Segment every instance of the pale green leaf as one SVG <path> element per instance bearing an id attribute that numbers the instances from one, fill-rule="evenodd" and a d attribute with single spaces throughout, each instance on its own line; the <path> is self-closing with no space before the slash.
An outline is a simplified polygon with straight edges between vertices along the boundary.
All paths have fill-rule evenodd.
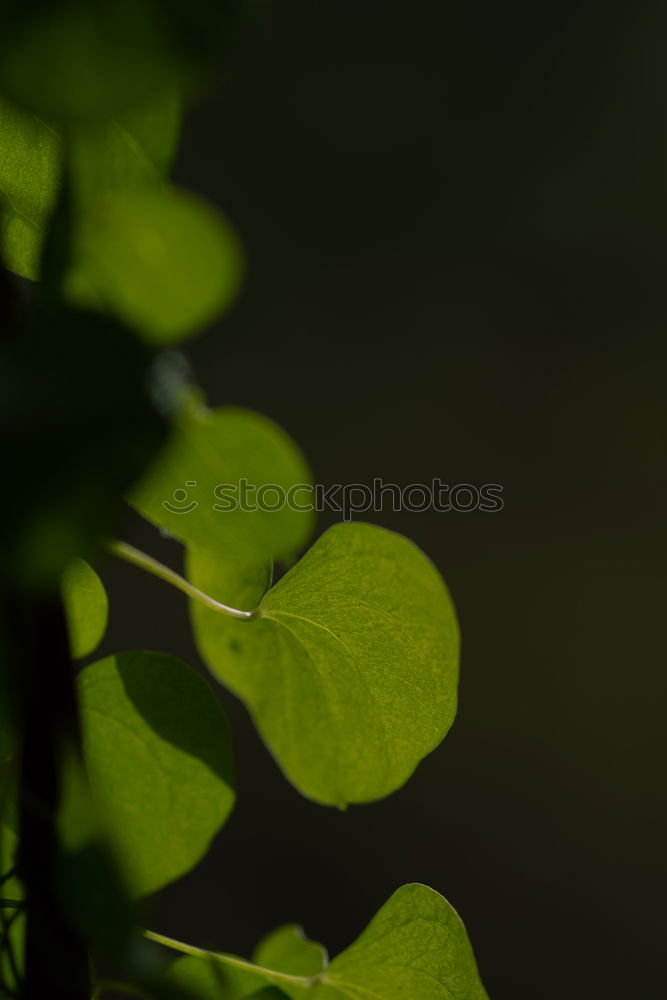
<path id="1" fill-rule="evenodd" d="M 106 630 L 108 615 L 108 599 L 102 582 L 93 569 L 82 560 L 77 559 L 68 566 L 61 580 L 61 591 L 67 619 L 72 654 L 74 658 L 82 658 L 92 653 L 102 639 Z"/>
<path id="2" fill-rule="evenodd" d="M 251 411 L 230 407 L 209 410 L 199 406 L 184 406 L 169 443 L 129 499 L 143 515 L 187 544 L 218 552 L 229 558 L 261 564 L 262 582 L 266 583 L 266 566 L 271 560 L 289 558 L 305 543 L 312 529 L 314 513 L 303 508 L 312 504 L 311 474 L 301 453 L 288 436 L 270 420 Z M 243 481 L 255 487 L 278 486 L 286 502 L 274 510 L 252 509 L 242 499 Z M 295 495 L 296 505 L 287 503 L 287 493 L 303 483 Z M 265 495 L 270 507 L 275 501 L 276 491 L 268 490 Z M 231 502 L 236 506 L 224 510 Z"/>
<path id="3" fill-rule="evenodd" d="M 453 721 L 456 707 L 459 637 L 454 609 L 446 587 L 432 563 L 408 540 L 376 526 L 341 523 L 328 530 L 262 601 L 259 617 L 245 622 L 227 618 L 196 602 L 191 605 L 194 632 L 200 651 L 215 675 L 246 702 L 264 739 L 288 778 L 307 796 L 322 803 L 338 805 L 376 800 L 399 788 L 410 776 L 421 759 L 439 744 Z M 262 599 L 262 578 L 258 570 L 222 560 L 214 553 L 201 548 L 190 550 L 187 573 L 194 585 L 223 603 L 248 611 Z"/>
<path id="4" fill-rule="evenodd" d="M 201 858 L 231 810 L 234 799 L 231 758 L 226 718 L 205 681 L 186 664 L 160 653 L 128 652 L 101 660 L 83 669 L 78 684 L 86 759 L 92 790 L 108 823 L 120 862 L 135 893 L 148 894 L 189 871 Z"/>
<path id="5" fill-rule="evenodd" d="M 198 198 L 169 187 L 155 189 L 118 191 L 111 197 L 99 200 L 81 222 L 75 240 L 75 264 L 66 286 L 68 298 L 80 305 L 102 304 L 152 342 L 171 343 L 191 334 L 215 318 L 228 307 L 238 291 L 242 273 L 242 255 L 240 245 L 232 229 L 216 211 Z"/>

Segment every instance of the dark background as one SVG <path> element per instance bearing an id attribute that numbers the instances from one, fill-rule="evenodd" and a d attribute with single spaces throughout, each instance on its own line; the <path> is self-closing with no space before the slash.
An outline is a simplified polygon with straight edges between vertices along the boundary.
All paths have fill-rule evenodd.
<path id="1" fill-rule="evenodd" d="M 280 922 L 299 921 L 334 954 L 349 943 L 393 890 L 406 881 L 423 881 L 446 895 L 465 919 L 491 1000 L 656 999 L 664 995 L 664 515 L 665 252 L 667 231 L 667 9 L 663 4 L 442 2 L 377 0 L 276 0 L 218 92 L 188 115 L 175 178 L 225 209 L 247 247 L 248 274 L 241 300 L 215 330 L 189 345 L 188 354 L 212 404 L 239 403 L 272 415 L 303 446 L 319 482 L 459 482 L 503 484 L 505 505 L 502 513 L 376 513 L 372 519 L 411 536 L 436 561 L 455 597 L 464 636 L 460 712 L 452 732 L 403 790 L 382 803 L 338 813 L 301 799 L 276 769 L 241 705 L 218 688 L 231 720 L 238 772 L 238 808 L 197 871 L 156 898 L 151 920 L 157 930 L 247 955 L 259 936 Z M 113 601 L 107 649 L 152 646 L 197 663 L 182 596 L 128 566 L 109 563 L 104 574 Z M 179 548 L 129 516 L 125 535 L 178 567 Z"/>

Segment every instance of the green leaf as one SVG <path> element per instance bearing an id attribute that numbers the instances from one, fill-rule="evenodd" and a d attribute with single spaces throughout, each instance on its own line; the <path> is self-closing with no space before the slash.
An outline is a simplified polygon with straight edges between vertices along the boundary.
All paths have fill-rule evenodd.
<path id="1" fill-rule="evenodd" d="M 102 639 L 106 630 L 108 615 L 108 601 L 105 589 L 99 577 L 89 565 L 78 558 L 67 567 L 61 582 L 61 589 L 68 625 L 72 654 L 74 658 L 82 658 L 92 653 Z"/>
<path id="2" fill-rule="evenodd" d="M 82 220 L 75 239 L 73 272 L 66 284 L 67 298 L 81 305 L 101 303 L 153 342 L 163 344 L 179 340 L 211 321 L 228 307 L 238 291 L 242 273 L 242 254 L 237 238 L 229 225 L 213 208 L 197 198 L 173 188 L 118 191 L 112 197 L 98 200 Z"/>
<path id="3" fill-rule="evenodd" d="M 120 861 L 136 894 L 150 893 L 190 870 L 206 852 L 212 839 L 227 818 L 234 802 L 231 757 L 225 716 L 205 681 L 187 665 L 167 655 L 145 652 L 128 652 L 104 659 L 85 668 L 78 679 L 86 761 L 94 793 L 106 817 Z"/>
<path id="4" fill-rule="evenodd" d="M 47 222 L 55 204 L 62 171 L 62 140 L 54 130 L 31 113 L 18 110 L 5 97 L 0 97 L 0 196 L 2 207 L 0 236 L 3 264 L 20 275 L 36 280 L 39 274 L 39 258 Z"/>
<path id="5" fill-rule="evenodd" d="M 454 609 L 446 588 L 436 569 L 417 547 L 397 534 L 367 524 L 340 524 L 328 530 L 262 601 L 259 617 L 246 622 L 227 618 L 196 602 L 191 605 L 194 632 L 201 654 L 216 676 L 246 702 L 263 737 L 286 775 L 307 796 L 321 803 L 339 805 L 380 799 L 404 784 L 422 758 L 440 743 L 455 716 L 459 639 Z M 252 609 L 262 597 L 262 574 L 197 548 L 189 553 L 187 573 L 194 585 L 220 601 L 242 609 Z"/>
<path id="6" fill-rule="evenodd" d="M 276 929 L 260 941 L 253 955 L 253 963 L 258 966 L 297 976 L 314 977 L 321 973 L 327 965 L 328 959 L 326 950 L 322 945 L 307 939 L 302 928 L 297 925 L 286 925 Z M 281 990 L 293 1000 L 300 1000 L 304 990 L 287 983 L 281 986 Z"/>
<path id="7" fill-rule="evenodd" d="M 209 410 L 201 406 L 187 405 L 183 410 L 169 443 L 130 497 L 130 502 L 147 518 L 187 544 L 222 553 L 227 558 L 261 565 L 262 582 L 266 582 L 265 566 L 273 559 L 287 559 L 304 544 L 311 532 L 314 516 L 312 510 L 300 510 L 287 503 L 276 510 L 242 509 L 242 481 L 255 487 L 275 484 L 286 498 L 289 491 L 300 484 L 306 484 L 296 495 L 297 506 L 312 505 L 311 474 L 301 453 L 287 435 L 267 418 L 247 410 L 230 407 Z M 266 491 L 269 506 L 274 503 L 275 491 Z M 237 505 L 232 509 L 215 509 L 228 506 L 228 498 Z M 221 486 L 231 487 L 222 493 Z"/>
<path id="8" fill-rule="evenodd" d="M 473 953 L 463 923 L 456 912 L 440 894 L 422 884 L 409 884 L 398 889 L 376 915 L 354 944 L 334 959 L 322 975 L 322 984 L 312 991 L 313 1000 L 338 1000 L 345 997 L 351 1000 L 439 1000 L 489 1000 L 480 980 Z"/>

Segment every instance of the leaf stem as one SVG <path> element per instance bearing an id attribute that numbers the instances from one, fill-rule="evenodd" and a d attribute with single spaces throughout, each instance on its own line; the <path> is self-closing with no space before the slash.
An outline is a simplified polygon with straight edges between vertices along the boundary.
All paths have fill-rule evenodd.
<path id="1" fill-rule="evenodd" d="M 125 542 L 112 540 L 108 544 L 109 551 L 116 556 L 150 573 L 175 587 L 193 599 L 198 601 L 218 613 L 240 620 L 247 621 L 257 618 L 260 613 L 259 606 L 250 611 L 240 610 L 226 605 L 219 602 L 194 586 L 186 579 L 160 562 Z"/>
<path id="2" fill-rule="evenodd" d="M 286 984 L 307 988 L 312 986 L 320 981 L 320 976 L 305 977 L 283 973 L 262 967 L 235 956 L 203 949 L 177 940 L 149 930 L 144 930 L 143 934 L 149 940 L 168 948 L 193 956 L 205 958 L 235 968 L 260 975 L 268 981 L 277 985 Z"/>

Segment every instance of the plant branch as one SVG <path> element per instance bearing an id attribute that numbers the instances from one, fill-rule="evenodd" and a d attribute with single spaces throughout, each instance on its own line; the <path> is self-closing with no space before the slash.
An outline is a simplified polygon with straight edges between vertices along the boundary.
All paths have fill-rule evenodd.
<path id="1" fill-rule="evenodd" d="M 149 930 L 144 930 L 143 934 L 149 940 L 168 948 L 188 955 L 205 958 L 224 965 L 260 975 L 268 981 L 277 985 L 286 984 L 307 988 L 316 985 L 320 980 L 320 976 L 305 977 L 287 974 L 259 966 L 235 956 L 199 948 Z"/>
<path id="2" fill-rule="evenodd" d="M 198 601 L 216 612 L 239 620 L 248 621 L 261 616 L 259 606 L 250 611 L 239 610 L 221 603 L 192 585 L 189 581 L 158 561 L 127 543 L 113 540 L 108 543 L 108 550 L 116 556 L 140 568 L 177 588 L 191 598 Z"/>

